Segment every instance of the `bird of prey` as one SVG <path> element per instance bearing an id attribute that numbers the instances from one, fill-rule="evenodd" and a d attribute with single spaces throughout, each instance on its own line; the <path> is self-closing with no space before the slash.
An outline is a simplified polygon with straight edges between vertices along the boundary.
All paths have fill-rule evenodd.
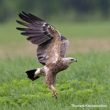
<path id="1" fill-rule="evenodd" d="M 66 50 L 68 46 L 69 42 L 67 39 L 67 38 L 60 34 L 60 32 L 53 27 L 53 26 L 49 24 L 44 20 L 30 13 L 21 12 L 19 15 L 19 16 L 21 20 L 16 22 L 25 27 L 17 27 L 18 30 L 22 31 L 21 34 L 27 37 L 25 38 L 32 43 L 37 45 L 38 46 L 37 50 L 37 54 L 36 55 L 38 59 L 38 60 L 43 66 L 43 67 L 26 71 L 28 78 L 32 80 L 33 81 L 37 79 L 42 76 L 46 77 L 45 78 L 45 82 L 50 90 L 51 90 L 52 94 L 57 98 L 57 93 L 55 87 L 55 82 L 57 73 L 64 70 L 68 68 L 71 63 L 76 62 L 77 62 L 77 59 L 69 57 L 65 57 Z"/>

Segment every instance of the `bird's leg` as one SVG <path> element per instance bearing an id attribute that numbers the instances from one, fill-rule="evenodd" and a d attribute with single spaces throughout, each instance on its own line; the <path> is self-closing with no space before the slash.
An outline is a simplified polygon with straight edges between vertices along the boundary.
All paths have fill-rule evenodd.
<path id="1" fill-rule="evenodd" d="M 51 71 L 47 71 L 46 75 L 45 76 L 45 82 L 50 90 L 51 90 L 53 96 L 57 99 L 57 94 L 54 84 L 55 86 L 55 83 L 56 75 L 52 74 L 52 72 Z"/>
<path id="2" fill-rule="evenodd" d="M 57 100 L 57 93 L 55 88 L 54 85 L 50 85 L 50 88 L 52 92 L 52 94 Z"/>

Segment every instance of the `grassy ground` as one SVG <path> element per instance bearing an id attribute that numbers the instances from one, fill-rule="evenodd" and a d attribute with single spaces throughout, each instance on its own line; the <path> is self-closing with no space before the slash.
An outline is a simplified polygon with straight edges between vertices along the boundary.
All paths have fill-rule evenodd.
<path id="1" fill-rule="evenodd" d="M 109 28 L 110 30 L 110 22 L 96 23 L 53 23 L 61 32 L 68 36 L 71 41 L 75 45 L 71 45 L 69 52 L 70 56 L 78 58 L 78 62 L 70 66 L 67 70 L 62 72 L 58 74 L 56 87 L 58 91 L 58 100 L 56 100 L 52 97 L 50 92 L 43 82 L 43 77 L 33 82 L 27 79 L 25 72 L 26 70 L 34 68 L 41 66 L 36 61 L 33 51 L 34 51 L 33 46 L 29 45 L 23 37 L 17 32 L 15 28 L 18 25 L 12 22 L 7 24 L 0 26 L 0 110 L 31 110 L 70 110 L 82 110 L 83 108 L 73 108 L 72 104 L 79 105 L 89 104 L 90 105 L 99 105 L 103 104 L 108 106 L 105 108 L 84 108 L 85 110 L 109 110 L 110 108 L 110 57 L 109 40 L 110 33 Z M 72 50 L 76 49 L 78 51 L 79 47 L 80 44 L 81 51 L 75 54 Z M 90 51 L 87 54 L 85 50 L 87 46 Z M 76 45 L 74 39 L 78 42 Z M 97 48 L 97 50 L 94 49 Z"/>
<path id="2" fill-rule="evenodd" d="M 98 105 L 102 104 L 107 105 L 107 108 L 104 108 L 104 110 L 109 110 L 110 102 L 110 93 L 109 95 L 110 89 L 110 71 L 109 67 L 110 65 L 110 61 L 109 59 L 110 53 L 91 53 L 87 54 L 82 54 L 84 55 L 78 54 L 74 54 L 76 55 L 78 59 L 78 63 L 72 64 L 70 68 L 67 70 L 63 72 L 59 73 L 59 74 L 57 78 L 57 82 L 56 87 L 58 91 L 58 100 L 52 98 L 50 91 L 47 88 L 43 82 L 43 78 L 40 79 L 33 82 L 27 79 L 26 77 L 25 70 L 29 69 L 36 68 L 36 60 L 28 57 L 22 58 L 19 57 L 2 59 L 0 62 L 0 109 L 2 110 L 6 110 L 6 109 L 11 110 L 20 109 L 27 110 L 31 109 L 34 110 L 34 109 L 41 110 L 57 110 L 55 109 L 64 110 L 69 110 L 67 109 L 73 110 L 72 104 L 77 104 L 75 105 L 82 104 L 93 104 Z M 101 110 L 101 108 L 96 108 L 93 110 Z M 73 108 L 76 110 L 81 110 L 78 108 Z M 84 108 L 88 110 L 90 109 L 88 108 Z M 37 67 L 39 66 L 41 65 L 37 65 Z"/>

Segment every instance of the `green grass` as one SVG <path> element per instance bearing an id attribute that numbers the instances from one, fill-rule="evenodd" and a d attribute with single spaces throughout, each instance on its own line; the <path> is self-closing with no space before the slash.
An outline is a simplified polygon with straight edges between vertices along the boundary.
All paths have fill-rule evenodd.
<path id="1" fill-rule="evenodd" d="M 106 38 L 110 36 L 110 30 L 109 32 L 110 28 L 110 22 L 84 22 L 80 23 L 72 23 L 56 24 L 58 25 L 58 29 L 61 30 L 62 34 L 66 35 L 67 37 L 74 38 L 92 38 L 90 37 L 97 38 L 104 37 Z"/>
<path id="2" fill-rule="evenodd" d="M 109 110 L 110 102 L 110 53 L 98 53 L 90 52 L 92 53 L 84 54 L 75 54 L 74 56 L 78 58 L 78 62 L 71 65 L 67 70 L 62 72 L 58 74 L 57 80 L 56 87 L 58 91 L 58 100 L 52 98 L 51 94 L 47 87 L 43 83 L 43 78 L 41 78 L 33 82 L 27 79 L 26 77 L 25 70 L 35 68 L 41 66 L 36 63 L 35 59 L 33 59 L 29 57 L 17 57 L 1 59 L 0 62 L 0 110 L 52 110 L 82 110 L 83 108 L 74 108 L 73 109 L 72 104 L 80 105 L 78 104 L 93 104 L 98 105 L 103 104 L 107 105 L 107 108 L 85 108 L 83 109 L 86 110 Z"/>
<path id="3" fill-rule="evenodd" d="M 5 24 L 1 24 L 0 29 L 0 45 L 3 46 L 7 46 L 11 44 L 15 44 L 18 43 L 18 45 L 23 44 L 25 41 L 26 40 L 22 38 L 24 37 L 21 37 L 20 33 L 17 29 L 16 31 L 16 27 L 19 25 L 15 22 L 17 21 L 13 21 Z"/>
<path id="4" fill-rule="evenodd" d="M 109 22 L 105 21 L 107 22 L 88 22 L 78 23 L 72 22 L 74 23 L 68 22 L 69 23 L 57 22 L 49 22 L 52 24 L 64 35 L 71 38 L 87 38 L 94 37 L 98 38 L 103 37 L 109 37 L 110 35 L 110 22 L 108 21 Z M 5 24 L 2 24 L 0 27 L 0 45 L 4 45 L 8 44 L 19 43 L 17 44 L 21 43 L 21 44 L 25 42 L 25 40 L 16 29 L 17 26 L 19 26 L 14 19 L 13 21 Z"/>

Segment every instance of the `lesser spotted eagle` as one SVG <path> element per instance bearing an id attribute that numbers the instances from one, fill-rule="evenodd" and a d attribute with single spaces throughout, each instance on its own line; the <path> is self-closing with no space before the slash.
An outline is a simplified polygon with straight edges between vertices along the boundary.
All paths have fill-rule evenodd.
<path id="1" fill-rule="evenodd" d="M 37 54 L 36 55 L 38 59 L 38 60 L 43 66 L 43 67 L 26 71 L 28 78 L 34 81 L 35 80 L 40 77 L 43 76 L 45 77 L 45 82 L 48 86 L 49 88 L 52 92 L 53 96 L 55 96 L 57 99 L 57 93 L 55 87 L 55 82 L 57 73 L 64 70 L 68 68 L 71 63 L 76 62 L 77 62 L 77 59 L 65 56 L 66 50 L 68 46 L 69 42 L 66 37 L 65 37 L 57 30 L 51 25 L 49 24 L 44 20 L 30 13 L 21 12 L 19 15 L 21 21 L 17 20 L 17 23 L 24 26 L 25 27 L 17 27 L 18 30 L 22 31 L 21 34 L 27 37 L 25 38 L 30 41 L 32 43 L 37 45 L 38 46 L 37 50 Z"/>

